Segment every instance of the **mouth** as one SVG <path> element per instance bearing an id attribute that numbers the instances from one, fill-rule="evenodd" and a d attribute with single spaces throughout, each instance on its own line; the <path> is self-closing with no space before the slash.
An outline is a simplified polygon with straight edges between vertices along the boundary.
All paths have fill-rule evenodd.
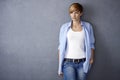
<path id="1" fill-rule="evenodd" d="M 77 18 L 73 18 L 71 19 L 75 19 Z"/>

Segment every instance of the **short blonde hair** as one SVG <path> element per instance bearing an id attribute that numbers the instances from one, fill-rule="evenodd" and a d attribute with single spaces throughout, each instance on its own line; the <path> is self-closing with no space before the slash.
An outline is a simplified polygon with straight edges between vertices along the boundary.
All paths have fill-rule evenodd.
<path id="1" fill-rule="evenodd" d="M 69 13 L 71 13 L 75 11 L 80 11 L 81 14 L 83 11 L 83 6 L 81 4 L 77 3 L 74 3 L 70 5 L 69 9 Z"/>

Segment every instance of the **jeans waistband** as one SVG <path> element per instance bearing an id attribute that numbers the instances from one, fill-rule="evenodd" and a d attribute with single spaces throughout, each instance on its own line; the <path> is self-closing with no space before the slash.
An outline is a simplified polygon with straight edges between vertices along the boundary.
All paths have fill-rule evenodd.
<path id="1" fill-rule="evenodd" d="M 73 59 L 65 58 L 64 61 L 72 62 L 77 63 L 83 62 L 87 59 L 86 58 L 78 59 Z"/>

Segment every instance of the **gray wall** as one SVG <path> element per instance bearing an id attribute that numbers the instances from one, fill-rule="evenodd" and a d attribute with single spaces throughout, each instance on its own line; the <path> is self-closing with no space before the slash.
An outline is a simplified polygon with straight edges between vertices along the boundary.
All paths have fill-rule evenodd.
<path id="1" fill-rule="evenodd" d="M 82 3 L 85 9 L 84 14 L 82 18 L 83 20 L 90 21 L 93 25 L 96 41 L 95 61 L 90 72 L 89 71 L 88 80 L 119 80 L 120 78 L 120 53 L 120 42 L 119 44 L 120 36 L 120 26 L 119 28 L 120 22 L 119 23 L 120 14 L 119 7 L 120 1 L 118 0 L 0 0 L 0 80 L 59 80 L 63 79 L 57 76 L 58 60 L 57 50 L 58 44 L 58 38 L 60 26 L 64 23 L 70 21 L 70 18 L 68 12 L 68 8 L 71 3 L 76 2 Z"/>

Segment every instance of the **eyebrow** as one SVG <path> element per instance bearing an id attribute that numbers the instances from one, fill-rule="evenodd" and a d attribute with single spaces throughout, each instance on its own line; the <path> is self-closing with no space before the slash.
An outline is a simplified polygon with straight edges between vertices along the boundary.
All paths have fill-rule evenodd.
<path id="1" fill-rule="evenodd" d="M 70 13 L 76 12 L 76 13 L 81 11 L 76 10 L 78 11 L 70 11 Z"/>

